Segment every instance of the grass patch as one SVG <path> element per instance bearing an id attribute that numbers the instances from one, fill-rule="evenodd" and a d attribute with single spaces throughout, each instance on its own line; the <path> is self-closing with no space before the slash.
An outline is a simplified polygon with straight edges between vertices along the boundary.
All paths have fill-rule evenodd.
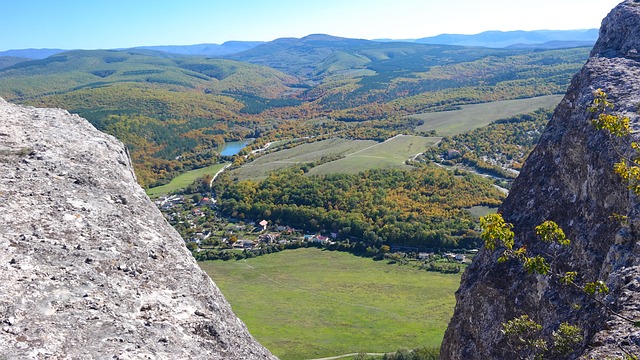
<path id="1" fill-rule="evenodd" d="M 199 178 L 207 174 L 214 175 L 227 164 L 216 164 L 210 166 L 189 171 L 177 176 L 167 184 L 146 190 L 147 195 L 150 197 L 156 197 L 162 194 L 167 194 L 185 187 L 191 184 Z"/>
<path id="2" fill-rule="evenodd" d="M 282 360 L 311 359 L 363 351 L 372 352 L 391 352 L 403 347 L 439 346 L 455 304 L 454 294 L 460 283 L 460 275 L 446 275 L 423 271 L 407 266 L 399 266 L 357 257 L 347 253 L 324 251 L 317 249 L 297 249 L 236 262 L 203 262 L 199 265 L 212 277 L 232 306 L 235 312 L 247 325 L 253 336 Z"/>
<path id="3" fill-rule="evenodd" d="M 434 145 L 442 138 L 436 137 L 426 137 L 402 135 L 390 139 L 384 142 L 379 142 L 368 140 L 351 140 L 336 138 L 300 145 L 293 148 L 275 152 L 265 155 L 231 172 L 232 177 L 237 177 L 241 180 L 249 179 L 254 180 L 262 180 L 271 172 L 303 163 L 318 161 L 323 157 L 339 154 L 346 157 L 317 166 L 311 169 L 308 174 L 313 175 L 340 173 L 358 173 L 366 170 L 396 167 L 400 168 L 405 167 L 404 162 L 408 159 L 424 151 L 429 147 Z"/>
<path id="4" fill-rule="evenodd" d="M 467 209 L 471 215 L 475 218 L 479 218 L 486 215 L 490 213 L 496 213 L 498 209 L 496 207 L 480 206 L 474 206 L 472 207 Z"/>
<path id="5" fill-rule="evenodd" d="M 345 158 L 320 165 L 309 170 L 309 175 L 319 175 L 337 173 L 357 173 L 367 170 L 396 167 L 400 168 L 405 166 L 404 162 L 408 159 L 423 152 L 429 147 L 435 145 L 441 139 L 437 137 L 425 137 L 401 135 L 392 138 L 384 142 L 372 144 L 366 148 L 347 154 Z"/>
<path id="6" fill-rule="evenodd" d="M 532 112 L 540 108 L 553 108 L 558 105 L 562 99 L 563 95 L 550 95 L 533 98 L 501 101 L 469 105 L 463 105 L 461 110 L 438 112 L 412 115 L 409 117 L 424 120 L 424 124 L 416 128 L 417 131 L 426 131 L 435 130 L 439 136 L 451 136 L 469 131 L 487 125 L 496 120 L 512 117 L 516 115 L 528 113 Z"/>
<path id="7" fill-rule="evenodd" d="M 274 152 L 260 157 L 253 161 L 231 172 L 232 177 L 236 176 L 240 179 L 262 180 L 272 171 L 289 167 L 301 163 L 318 161 L 324 156 L 352 153 L 373 145 L 378 143 L 374 141 L 362 140 L 349 140 L 337 138 L 303 144 L 292 148 Z"/>

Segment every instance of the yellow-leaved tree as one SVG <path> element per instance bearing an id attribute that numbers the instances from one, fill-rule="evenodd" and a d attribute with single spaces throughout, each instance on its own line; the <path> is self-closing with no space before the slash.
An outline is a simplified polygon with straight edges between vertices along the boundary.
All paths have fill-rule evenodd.
<path id="1" fill-rule="evenodd" d="M 560 271 L 558 265 L 558 253 L 561 248 L 569 246 L 571 242 L 560 227 L 553 221 L 547 220 L 535 228 L 539 240 L 550 245 L 547 252 L 534 255 L 528 254 L 526 246 L 515 247 L 515 235 L 512 230 L 513 225 L 505 221 L 501 214 L 488 214 L 480 219 L 485 249 L 489 251 L 501 251 L 498 262 L 502 262 L 512 259 L 517 259 L 528 273 L 547 277 L 561 284 L 578 289 L 600 305 L 603 309 L 611 314 L 631 323 L 635 326 L 640 326 L 640 321 L 623 316 L 607 305 L 600 297 L 610 292 L 607 286 L 601 279 L 580 283 L 576 282 L 578 271 Z M 526 313 L 502 324 L 502 332 L 507 340 L 507 350 L 520 359 L 553 359 L 570 354 L 583 339 L 582 328 L 565 322 L 560 324 L 549 339 L 544 339 L 541 335 L 542 326 L 532 319 Z M 630 137 L 630 119 L 613 113 L 614 105 L 603 90 L 599 89 L 593 92 L 594 97 L 593 104 L 587 109 L 596 116 L 591 122 L 596 129 L 606 131 L 613 137 L 624 138 Z M 634 152 L 631 156 L 619 153 L 621 160 L 614 165 L 614 170 L 635 194 L 640 195 L 640 156 L 634 153 L 640 146 L 637 142 L 633 141 L 629 144 Z M 639 358 L 620 345 L 629 360 Z M 625 221 L 626 215 L 612 214 L 616 218 Z"/>

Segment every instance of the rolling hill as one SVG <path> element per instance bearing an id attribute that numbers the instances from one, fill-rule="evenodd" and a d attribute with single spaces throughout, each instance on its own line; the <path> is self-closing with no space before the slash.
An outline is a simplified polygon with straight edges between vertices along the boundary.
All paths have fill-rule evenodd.
<path id="1" fill-rule="evenodd" d="M 30 59 L 25 58 L 10 56 L 2 56 L 4 57 L 0 57 L 0 69 L 14 65 L 21 62 L 27 61 Z"/>
<path id="2" fill-rule="evenodd" d="M 89 88 L 97 88 L 119 83 L 150 84 L 163 88 L 180 87 L 186 89 L 221 93 L 228 92 L 259 94 L 264 97 L 275 97 L 288 90 L 287 84 L 296 83 L 295 79 L 272 69 L 230 60 L 187 57 L 149 50 L 118 51 L 112 50 L 80 50 L 60 53 L 41 60 L 26 61 L 0 69 L 0 78 L 4 79 L 0 87 L 0 91 L 7 100 L 25 100 L 51 95 L 68 93 Z"/>
<path id="3" fill-rule="evenodd" d="M 558 94 L 566 89 L 571 77 L 588 56 L 589 47 L 540 51 L 525 49 L 496 49 L 400 42 L 380 42 L 315 34 L 300 39 L 286 38 L 263 44 L 227 44 L 231 46 L 251 46 L 249 50 L 218 58 L 182 55 L 148 49 L 110 50 L 78 50 L 59 53 L 40 60 L 9 59 L 0 70 L 0 96 L 10 101 L 32 105 L 62 107 L 87 118 L 100 129 L 117 136 L 129 146 L 141 181 L 145 186 L 158 185 L 178 172 L 211 164 L 219 158 L 214 149 L 225 141 L 252 137 L 268 141 L 283 138 L 313 136 L 346 129 L 344 123 L 357 122 L 359 131 L 355 139 L 379 141 L 382 134 L 379 123 L 370 126 L 369 120 L 393 122 L 393 118 L 420 113 L 454 109 L 467 104 Z M 208 45 L 191 47 L 194 52 L 203 51 Z M 325 119 L 323 123 L 308 123 L 308 119 Z M 384 133 L 393 136 L 398 131 Z"/>
<path id="4" fill-rule="evenodd" d="M 228 58 L 267 66 L 297 76 L 314 80 L 321 79 L 329 75 L 342 74 L 357 69 L 365 69 L 373 65 L 383 66 L 392 59 L 405 60 L 405 66 L 416 56 L 424 56 L 424 60 L 416 69 L 416 62 L 411 68 L 393 67 L 397 71 L 407 71 L 424 70 L 430 66 L 443 64 L 452 61 L 460 61 L 476 59 L 494 52 L 490 50 L 470 49 L 454 46 L 435 46 L 403 42 L 379 42 L 367 40 L 343 38 L 322 34 L 314 34 L 299 39 L 295 38 L 282 38 L 255 47 L 243 52 L 228 56 Z M 446 56 L 447 52 L 451 52 L 451 56 Z"/>

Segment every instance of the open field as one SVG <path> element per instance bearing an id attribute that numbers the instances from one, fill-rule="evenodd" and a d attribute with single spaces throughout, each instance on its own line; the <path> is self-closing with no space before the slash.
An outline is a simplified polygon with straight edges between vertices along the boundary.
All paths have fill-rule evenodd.
<path id="1" fill-rule="evenodd" d="M 277 356 L 284 360 L 311 359 L 358 352 L 390 352 L 402 347 L 439 346 L 455 304 L 454 293 L 459 285 L 460 275 L 447 275 L 423 271 L 407 266 L 390 265 L 382 261 L 378 262 L 341 252 L 324 251 L 316 249 L 297 249 L 236 262 L 203 262 L 199 265 L 211 276 L 232 306 L 235 312 L 247 325 L 251 333 Z"/>
<path id="2" fill-rule="evenodd" d="M 371 169 L 398 167 L 404 167 L 404 161 L 422 152 L 439 141 L 440 137 L 427 137 L 400 135 L 383 142 L 364 140 L 350 140 L 335 138 L 297 146 L 293 148 L 275 152 L 265 155 L 231 172 L 232 176 L 242 179 L 260 180 L 265 178 L 269 172 L 302 163 L 317 161 L 326 156 L 342 154 L 344 158 L 317 166 L 311 169 L 308 174 L 312 175 L 336 173 L 356 173 Z"/>
<path id="3" fill-rule="evenodd" d="M 172 179 L 170 183 L 160 186 L 148 189 L 146 192 L 149 197 L 155 197 L 162 194 L 167 194 L 179 189 L 183 188 L 191 184 L 196 180 L 206 174 L 214 175 L 227 164 L 224 163 L 222 164 L 216 164 L 206 167 L 186 172 Z"/>
<path id="4" fill-rule="evenodd" d="M 440 112 L 411 115 L 410 118 L 416 118 L 426 121 L 423 125 L 415 129 L 419 131 L 424 131 L 435 130 L 438 136 L 450 136 L 462 133 L 487 125 L 496 120 L 507 118 L 517 115 L 532 112 L 540 108 L 553 108 L 558 105 L 562 99 L 563 95 L 549 95 L 533 98 L 501 101 L 469 105 L 463 105 L 461 110 L 457 110 Z"/>
<path id="5" fill-rule="evenodd" d="M 495 207 L 479 206 L 475 206 L 468 209 L 467 209 L 474 218 L 479 218 L 488 214 L 497 212 L 497 208 Z"/>
<path id="6" fill-rule="evenodd" d="M 247 179 L 258 180 L 263 179 L 272 171 L 292 166 L 301 163 L 318 161 L 324 156 L 352 153 L 376 144 L 378 142 L 365 140 L 349 140 L 336 138 L 310 143 L 300 145 L 293 148 L 278 151 L 262 156 L 255 160 L 242 166 L 241 168 L 231 171 L 231 176 L 236 176 L 240 179 Z"/>
<path id="7" fill-rule="evenodd" d="M 383 142 L 374 144 L 366 148 L 347 154 L 345 158 L 334 161 L 312 168 L 309 172 L 310 175 L 315 175 L 337 173 L 356 173 L 367 170 L 373 169 L 397 167 L 405 167 L 404 162 L 408 159 L 423 152 L 429 147 L 434 145 L 441 139 L 437 137 L 424 137 L 416 136 L 400 135 Z"/>

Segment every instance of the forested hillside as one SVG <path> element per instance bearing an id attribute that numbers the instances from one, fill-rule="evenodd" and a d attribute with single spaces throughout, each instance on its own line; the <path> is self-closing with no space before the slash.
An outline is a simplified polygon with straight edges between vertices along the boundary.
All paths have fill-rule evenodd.
<path id="1" fill-rule="evenodd" d="M 459 178 L 450 171 L 432 166 L 423 166 L 410 170 L 372 170 L 357 174 L 339 174 L 320 176 L 305 176 L 308 165 L 274 173 L 259 183 L 248 180 L 235 183 L 228 178 L 215 182 L 214 190 L 219 196 L 219 205 L 225 215 L 237 218 L 264 218 L 311 232 L 335 232 L 342 238 L 353 237 L 374 246 L 385 244 L 435 248 L 444 247 L 470 246 L 478 239 L 478 235 L 470 230 L 475 220 L 463 209 L 479 205 L 498 206 L 505 195 L 493 187 L 491 181 L 469 174 Z"/>
<path id="2" fill-rule="evenodd" d="M 358 130 L 357 138 L 383 140 L 398 133 L 381 131 L 380 121 L 389 125 L 403 121 L 399 116 L 450 109 L 466 104 L 561 93 L 567 87 L 570 77 L 587 59 L 589 48 L 579 48 L 542 51 L 497 49 L 359 40 L 313 35 L 300 39 L 279 39 L 230 56 L 234 59 L 194 57 L 149 50 L 123 50 L 71 51 L 54 55 L 42 60 L 22 61 L 0 69 L 0 96 L 10 101 L 40 106 L 62 107 L 87 118 L 100 129 L 115 135 L 125 142 L 131 150 L 139 180 L 143 186 L 159 185 L 182 171 L 215 163 L 219 158 L 217 148 L 226 141 L 241 139 L 258 139 L 257 144 L 287 138 L 315 137 L 320 134 L 341 136 L 351 122 Z M 19 60 L 5 59 L 7 64 Z"/>

